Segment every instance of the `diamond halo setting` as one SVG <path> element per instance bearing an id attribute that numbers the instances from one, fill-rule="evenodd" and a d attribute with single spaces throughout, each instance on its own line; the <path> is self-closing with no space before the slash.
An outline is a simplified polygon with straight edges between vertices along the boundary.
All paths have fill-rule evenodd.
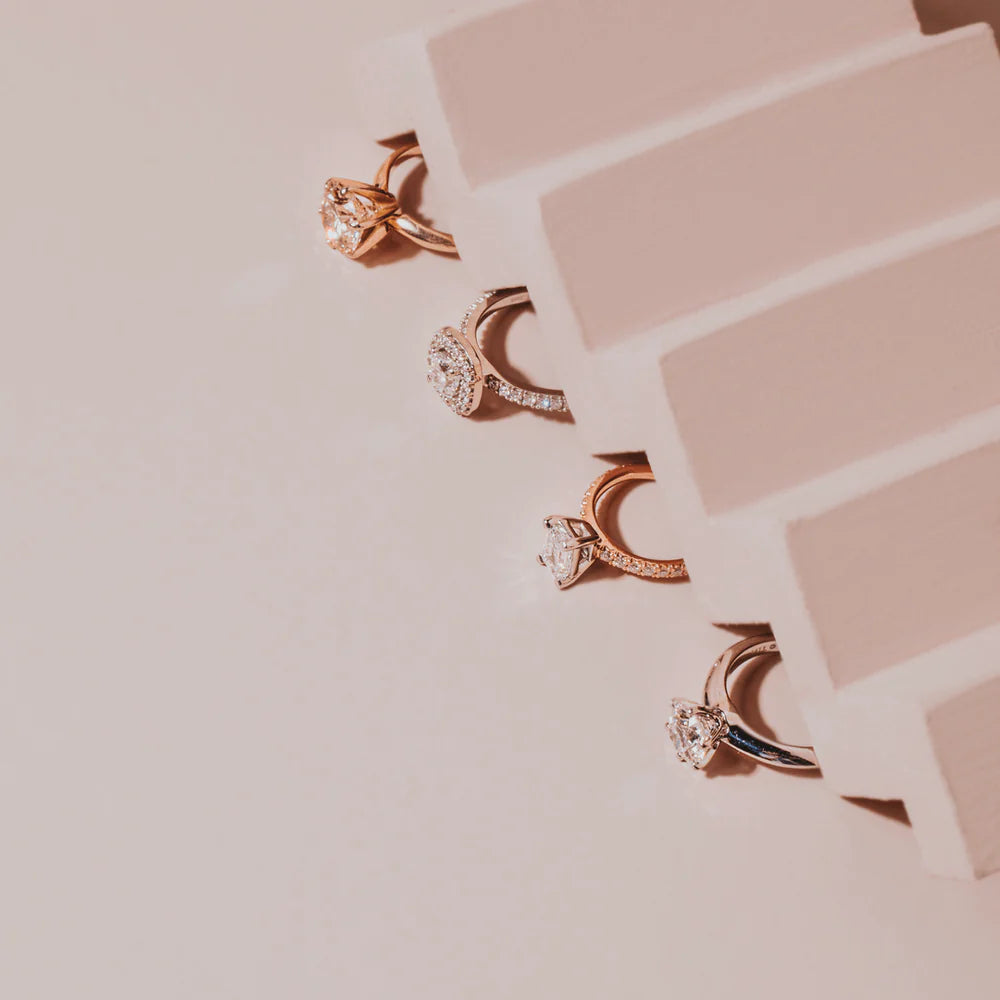
<path id="1" fill-rule="evenodd" d="M 481 398 L 482 388 L 481 364 L 473 348 L 459 332 L 449 328 L 443 328 L 436 333 L 430 343 L 427 358 L 427 380 L 442 401 L 455 413 L 462 416 L 468 416 L 476 409 Z"/>
<path id="2" fill-rule="evenodd" d="M 666 723 L 666 731 L 677 757 L 680 761 L 697 769 L 704 767 L 710 760 L 729 729 L 725 714 L 717 708 L 682 699 L 672 699 L 672 713 Z"/>

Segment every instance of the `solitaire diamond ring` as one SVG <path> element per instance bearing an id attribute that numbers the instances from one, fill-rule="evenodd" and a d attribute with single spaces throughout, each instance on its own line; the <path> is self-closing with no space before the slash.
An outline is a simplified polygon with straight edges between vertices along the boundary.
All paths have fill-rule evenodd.
<path id="1" fill-rule="evenodd" d="M 703 768 L 722 744 L 758 762 L 777 768 L 799 771 L 810 771 L 819 768 L 813 747 L 784 744 L 757 733 L 743 720 L 729 694 L 728 679 L 740 668 L 780 651 L 772 635 L 759 635 L 738 642 L 725 651 L 713 665 L 707 678 L 701 703 L 677 698 L 672 701 L 672 712 L 666 724 L 667 734 L 679 760 L 697 769 Z"/>
<path id="2" fill-rule="evenodd" d="M 580 517 L 552 515 L 544 519 L 546 534 L 542 551 L 538 557 L 539 563 L 549 569 L 558 587 L 564 589 L 577 582 L 586 570 L 598 560 L 632 575 L 647 579 L 662 580 L 687 580 L 688 573 L 683 559 L 658 560 L 637 557 L 616 544 L 602 527 L 601 505 L 611 491 L 630 482 L 644 480 L 649 481 L 655 478 L 649 465 L 624 465 L 607 470 L 591 484 L 582 500 Z"/>
<path id="3" fill-rule="evenodd" d="M 458 253 L 452 236 L 422 223 L 402 210 L 395 196 L 388 189 L 390 175 L 393 168 L 404 160 L 423 156 L 419 145 L 414 142 L 395 149 L 381 165 L 372 184 L 336 177 L 326 180 L 320 214 L 328 245 L 350 259 L 358 259 L 376 246 L 391 232 L 396 232 L 422 247 L 445 253 Z"/>

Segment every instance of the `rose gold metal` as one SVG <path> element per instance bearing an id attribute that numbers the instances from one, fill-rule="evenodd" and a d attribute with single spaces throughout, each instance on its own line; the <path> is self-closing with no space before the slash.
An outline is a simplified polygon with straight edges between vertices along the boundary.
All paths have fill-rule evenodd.
<path id="1" fill-rule="evenodd" d="M 556 526 L 574 540 L 563 547 L 573 553 L 572 566 L 563 579 L 553 573 L 560 590 L 573 585 L 595 561 L 602 561 L 629 574 L 646 579 L 665 580 L 685 580 L 689 578 L 684 560 L 679 558 L 666 560 L 652 559 L 636 556 L 612 539 L 602 525 L 601 510 L 603 502 L 612 491 L 629 482 L 654 480 L 655 476 L 647 464 L 629 464 L 615 467 L 604 472 L 592 482 L 582 500 L 580 518 L 551 515 L 544 520 L 545 527 L 550 530 Z M 540 554 L 537 559 L 541 565 L 551 569 Z"/>
<path id="2" fill-rule="evenodd" d="M 767 656 L 779 653 L 779 647 L 773 635 L 767 634 L 747 638 L 732 645 L 714 662 L 706 681 L 701 704 L 673 698 L 673 714 L 667 724 L 667 729 L 672 738 L 680 760 L 700 769 L 706 765 L 720 745 L 725 744 L 735 751 L 756 761 L 776 768 L 798 771 L 813 771 L 819 767 L 814 749 L 810 746 L 786 744 L 759 733 L 746 723 L 733 701 L 729 691 L 729 679 L 739 670 Z M 696 754 L 691 753 L 691 742 L 684 734 L 698 733 L 698 738 L 694 743 Z"/>
<path id="3" fill-rule="evenodd" d="M 480 406 L 485 387 L 512 404 L 546 413 L 570 413 L 565 395 L 559 391 L 533 389 L 512 382 L 500 373 L 487 356 L 480 336 L 486 320 L 499 311 L 530 303 L 527 288 L 520 286 L 483 292 L 466 311 L 458 328 L 444 327 L 435 334 L 428 357 L 428 379 L 449 408 L 461 416 L 469 416 Z M 442 343 L 457 355 L 458 363 L 464 370 L 464 382 L 449 381 L 444 373 L 434 366 L 441 364 L 434 357 Z"/>
<path id="4" fill-rule="evenodd" d="M 423 156 L 419 144 L 413 142 L 394 149 L 378 169 L 372 184 L 339 177 L 330 177 L 325 184 L 323 204 L 320 210 L 329 246 L 351 259 L 357 259 L 375 247 L 391 232 L 396 232 L 420 246 L 442 253 L 457 254 L 457 249 L 452 235 L 422 223 L 402 210 L 396 198 L 389 190 L 390 176 L 394 168 L 405 160 Z M 359 238 L 345 241 L 338 238 L 338 232 L 327 225 L 329 213 L 337 214 L 337 207 L 348 210 L 344 215 L 349 233 L 357 229 Z M 358 203 L 364 207 L 364 213 L 358 216 L 351 214 L 349 210 Z"/>

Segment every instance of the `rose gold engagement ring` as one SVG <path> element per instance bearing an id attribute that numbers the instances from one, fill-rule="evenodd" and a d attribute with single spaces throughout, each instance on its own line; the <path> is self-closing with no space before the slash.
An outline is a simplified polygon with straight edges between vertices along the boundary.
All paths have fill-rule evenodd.
<path id="1" fill-rule="evenodd" d="M 655 480 L 649 465 L 622 465 L 606 471 L 591 484 L 582 501 L 580 518 L 556 515 L 545 518 L 544 523 L 547 532 L 542 552 L 538 556 L 539 563 L 548 568 L 560 590 L 574 584 L 592 564 L 598 560 L 632 575 L 655 580 L 685 580 L 689 576 L 683 559 L 655 560 L 634 556 L 611 539 L 602 525 L 602 504 L 611 492 L 630 482 Z"/>
<path id="2" fill-rule="evenodd" d="M 396 148 L 381 165 L 372 184 L 336 177 L 329 178 L 325 185 L 320 214 L 328 245 L 350 259 L 360 258 L 392 231 L 423 247 L 443 253 L 458 253 L 452 236 L 422 223 L 402 210 L 397 199 L 388 189 L 390 175 L 394 167 L 406 159 L 422 157 L 420 146 L 415 142 Z"/>
<path id="3" fill-rule="evenodd" d="M 480 406 L 484 387 L 513 404 L 547 413 L 569 414 L 566 398 L 561 392 L 536 390 L 515 384 L 502 375 L 486 356 L 481 340 L 486 320 L 501 310 L 531 302 L 526 287 L 515 287 L 485 292 L 468 308 L 458 328 L 445 327 L 437 331 L 431 341 L 427 358 L 427 380 L 444 403 L 458 415 L 469 416 Z"/>

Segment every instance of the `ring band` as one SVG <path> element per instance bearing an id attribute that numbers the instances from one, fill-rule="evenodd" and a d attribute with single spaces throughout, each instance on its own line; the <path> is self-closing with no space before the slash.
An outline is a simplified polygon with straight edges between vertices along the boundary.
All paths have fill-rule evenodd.
<path id="1" fill-rule="evenodd" d="M 397 199 L 388 189 L 391 172 L 396 165 L 408 159 L 422 156 L 420 146 L 414 142 L 395 149 L 380 166 L 372 184 L 336 177 L 326 180 L 320 214 L 328 245 L 350 259 L 357 259 L 373 248 L 393 230 L 422 247 L 444 253 L 458 253 L 451 235 L 428 226 L 402 211 Z"/>
<path id="2" fill-rule="evenodd" d="M 595 561 L 600 560 L 631 575 L 658 580 L 668 579 L 681 580 L 689 578 L 684 559 L 657 560 L 637 557 L 614 542 L 601 525 L 601 505 L 611 491 L 629 482 L 655 480 L 649 465 L 624 465 L 607 470 L 590 485 L 581 503 L 581 518 L 553 514 L 543 520 L 547 532 L 542 552 L 538 557 L 538 562 L 548 568 L 560 590 L 573 585 Z"/>
<path id="3" fill-rule="evenodd" d="M 515 287 L 484 292 L 466 311 L 458 329 L 446 327 L 437 331 L 431 341 L 427 358 L 427 379 L 442 401 L 454 412 L 462 416 L 470 416 L 480 406 L 484 387 L 488 388 L 498 396 L 516 405 L 549 413 L 569 413 L 564 393 L 549 391 L 538 391 L 514 384 L 504 377 L 487 358 L 479 338 L 485 320 L 501 310 L 531 302 L 526 287 Z"/>
<path id="4" fill-rule="evenodd" d="M 679 760 L 698 769 L 706 765 L 723 742 L 737 752 L 758 762 L 777 768 L 800 771 L 814 770 L 819 767 L 813 747 L 780 743 L 758 733 L 743 720 L 729 693 L 728 680 L 739 668 L 779 651 L 777 643 L 772 635 L 759 635 L 738 642 L 725 651 L 713 665 L 706 681 L 702 703 L 678 699 L 672 700 L 672 713 L 666 724 L 667 732 Z"/>

